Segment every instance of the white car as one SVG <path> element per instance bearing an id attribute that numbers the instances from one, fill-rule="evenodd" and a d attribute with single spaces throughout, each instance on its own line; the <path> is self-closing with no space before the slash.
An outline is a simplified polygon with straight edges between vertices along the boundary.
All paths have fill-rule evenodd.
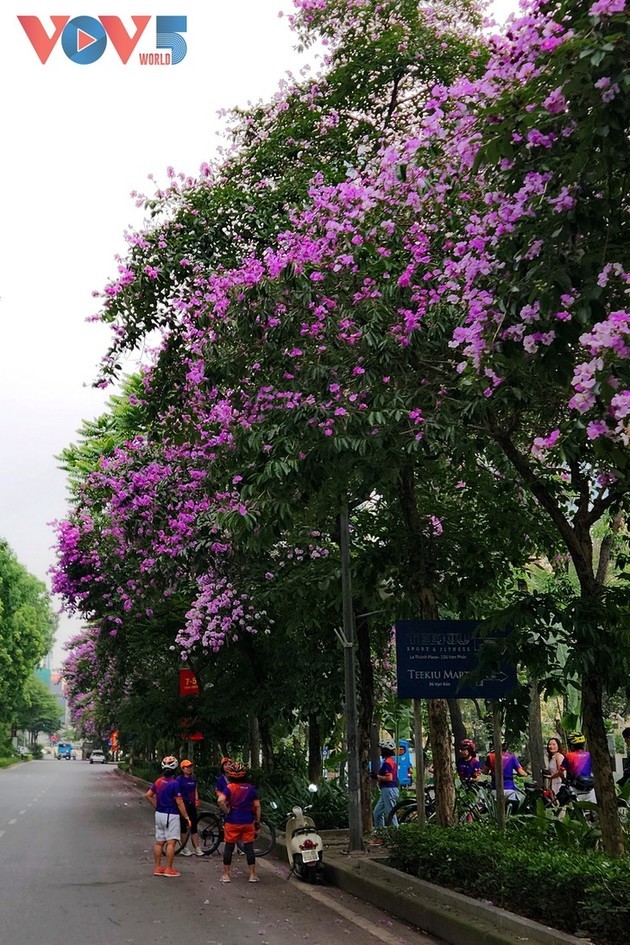
<path id="1" fill-rule="evenodd" d="M 103 751 L 98 749 L 92 751 L 90 755 L 90 764 L 98 763 L 105 764 L 107 759 Z"/>

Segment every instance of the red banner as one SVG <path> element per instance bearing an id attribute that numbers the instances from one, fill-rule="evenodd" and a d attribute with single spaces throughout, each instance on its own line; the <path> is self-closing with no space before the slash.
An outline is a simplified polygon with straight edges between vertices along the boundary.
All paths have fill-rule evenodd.
<path id="1" fill-rule="evenodd" d="M 196 676 L 192 670 L 188 669 L 179 669 L 179 696 L 186 696 L 200 693 L 200 691 Z"/>

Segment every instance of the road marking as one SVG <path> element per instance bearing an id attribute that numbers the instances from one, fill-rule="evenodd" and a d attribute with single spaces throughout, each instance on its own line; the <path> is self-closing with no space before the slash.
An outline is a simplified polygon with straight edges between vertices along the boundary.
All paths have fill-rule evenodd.
<path id="1" fill-rule="evenodd" d="M 13 824 L 17 823 L 17 818 L 16 818 L 8 821 L 9 825 L 13 825 Z"/>
<path id="2" fill-rule="evenodd" d="M 3 831 L 0 831 L 0 838 L 4 835 L 5 831 L 1 830 Z"/>
<path id="3" fill-rule="evenodd" d="M 327 895 L 325 890 L 305 884 L 301 884 L 300 891 L 321 903 L 355 925 L 387 945 L 400 945 L 401 937 L 377 926 L 374 922 L 364 918 L 339 903 L 331 896 Z M 418 945 L 436 945 L 436 939 L 423 935 L 418 929 L 413 929 Z M 258 867 L 262 865 L 264 869 L 273 869 L 270 863 L 262 863 L 258 857 L 255 865 Z"/>
<path id="4" fill-rule="evenodd" d="M 26 813 L 26 809 L 19 811 L 18 816 L 24 815 Z"/>

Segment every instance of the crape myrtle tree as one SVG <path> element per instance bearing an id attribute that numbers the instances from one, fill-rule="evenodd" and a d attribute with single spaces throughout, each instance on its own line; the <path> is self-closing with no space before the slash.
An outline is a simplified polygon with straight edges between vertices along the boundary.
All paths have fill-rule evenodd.
<path id="1" fill-rule="evenodd" d="M 192 710 L 172 704 L 169 697 L 176 692 L 177 668 L 183 658 L 196 674 L 203 693 L 193 700 L 194 712 L 189 727 L 202 729 L 225 745 L 227 728 L 235 739 L 233 711 L 224 710 L 225 660 L 216 661 L 224 642 L 243 643 L 230 658 L 236 665 L 240 710 L 256 716 L 267 763 L 272 764 L 270 730 L 274 714 L 301 709 L 314 720 L 317 702 L 325 704 L 330 718 L 339 704 L 339 675 L 331 665 L 332 630 L 328 646 L 312 652 L 309 678 L 320 672 L 320 685 L 300 688 L 285 668 L 297 646 L 291 640 L 309 619 L 325 626 L 330 597 L 318 590 L 317 563 L 327 569 L 328 550 L 316 533 L 295 532 L 292 545 L 285 540 L 264 554 L 235 554 L 227 532 L 218 525 L 208 502 L 205 475 L 199 478 L 187 450 L 183 462 L 166 464 L 153 461 L 145 466 L 138 460 L 139 438 L 125 448 L 116 446 L 82 480 L 77 474 L 82 459 L 99 453 L 96 441 L 110 424 L 104 419 L 86 431 L 87 443 L 66 451 L 65 458 L 74 482 L 73 516 L 59 525 L 61 560 L 53 581 L 66 606 L 99 627 L 91 634 L 89 660 L 80 660 L 84 641 L 77 641 L 65 666 L 68 677 L 79 680 L 80 712 L 84 713 L 86 691 L 95 697 L 91 712 L 122 728 L 137 702 L 147 700 L 147 688 L 165 692 L 163 725 L 178 725 Z M 275 633 L 271 646 L 245 639 L 250 632 L 268 635 L 274 622 L 287 629 L 286 637 Z M 276 591 L 276 573 L 284 576 L 283 586 Z M 146 730 L 150 720 L 147 712 L 139 714 Z M 276 699 L 268 698 L 275 687 Z"/>
<path id="2" fill-rule="evenodd" d="M 106 367 L 116 370 L 118 350 L 139 340 L 155 326 L 173 332 L 160 363 L 163 379 L 171 380 L 178 343 L 177 297 L 181 284 L 190 284 L 195 260 L 201 258 L 210 266 L 234 265 L 248 249 L 264 248 L 273 233 L 285 225 L 290 208 L 306 199 L 309 181 L 318 169 L 330 180 L 344 179 L 349 165 L 364 163 L 389 138 L 402 131 L 421 98 L 436 80 L 447 82 L 471 64 L 478 42 L 470 39 L 478 15 L 466 4 L 419 12 L 415 3 L 397 1 L 384 3 L 336 3 L 329 6 L 301 4 L 296 24 L 305 43 L 323 35 L 330 51 L 326 72 L 315 81 L 292 82 L 269 108 L 256 108 L 245 114 L 237 114 L 233 138 L 236 152 L 218 168 L 205 167 L 200 181 L 185 180 L 181 189 L 176 182 L 150 202 L 151 211 L 165 222 L 144 235 L 132 234 L 130 258 L 119 266 L 119 278 L 106 290 L 111 302 L 107 319 L 121 318 L 125 324 L 121 344 L 114 344 Z M 153 380 L 154 393 L 161 385 L 156 370 Z"/>
<path id="3" fill-rule="evenodd" d="M 627 148 L 626 91 L 621 66 L 627 49 L 623 3 L 532 8 L 503 38 L 495 38 L 483 78 L 434 87 L 412 137 L 385 148 L 379 161 L 358 169 L 351 163 L 347 179 L 333 186 L 320 174 L 309 191 L 310 207 L 291 215 L 290 225 L 266 253 L 246 257 L 230 270 L 214 259 L 178 259 L 188 278 L 173 282 L 177 249 L 171 218 L 155 240 L 137 238 L 130 263 L 108 290 L 107 320 L 118 321 L 116 351 L 134 343 L 160 320 L 166 331 L 162 355 L 147 378 L 147 395 L 169 421 L 168 407 L 223 421 L 223 443 L 258 458 L 235 485 L 241 502 L 261 497 L 255 470 L 280 479 L 300 466 L 319 476 L 344 445 L 367 458 L 361 469 L 387 468 L 382 454 L 368 445 L 394 435 L 397 422 L 409 453 L 450 444 L 453 462 L 461 462 L 460 443 L 474 447 L 490 470 L 500 469 L 499 451 L 518 475 L 524 495 L 534 498 L 571 554 L 580 580 L 581 597 L 560 615 L 570 641 L 570 659 L 584 671 L 585 728 L 593 752 L 605 843 L 611 853 L 622 849 L 601 717 L 602 651 L 614 649 L 619 670 L 627 679 L 625 637 L 616 631 L 624 611 L 592 560 L 590 528 L 609 513 L 617 523 L 625 502 L 626 341 L 623 171 Z M 408 528 L 416 535 L 414 576 L 426 569 L 414 505 L 418 464 L 393 471 Z M 231 352 L 242 382 L 227 390 L 215 386 L 213 346 L 222 332 L 218 350 Z M 279 414 L 301 419 L 305 435 L 290 447 L 285 425 L 276 441 L 269 421 Z M 392 388 L 393 341 L 416 352 Z M 158 283 L 161 249 L 167 286 L 159 300 L 143 284 Z M 434 604 L 430 584 L 420 596 L 426 616 Z M 333 465 L 337 483 L 347 478 L 348 465 L 338 461 Z M 251 348 L 252 331 L 258 332 L 260 359 Z M 365 483 L 364 501 L 375 485 L 373 471 Z M 319 365 L 320 375 L 314 394 L 309 388 Z M 253 515 L 237 505 L 227 514 Z M 174 193 L 174 206 L 190 194 Z M 299 340 L 293 328 L 301 314 Z"/>

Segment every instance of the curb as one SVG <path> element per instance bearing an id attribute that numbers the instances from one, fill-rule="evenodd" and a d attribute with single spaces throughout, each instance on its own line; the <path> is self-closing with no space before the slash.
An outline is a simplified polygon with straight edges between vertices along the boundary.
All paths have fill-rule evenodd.
<path id="1" fill-rule="evenodd" d="M 587 945 L 588 940 L 570 935 L 501 909 L 429 883 L 389 867 L 385 862 L 367 858 L 351 859 L 348 865 L 333 856 L 325 865 L 325 877 L 333 884 L 358 897 L 363 899 L 424 931 L 442 938 L 451 945 L 560 945 Z"/>

